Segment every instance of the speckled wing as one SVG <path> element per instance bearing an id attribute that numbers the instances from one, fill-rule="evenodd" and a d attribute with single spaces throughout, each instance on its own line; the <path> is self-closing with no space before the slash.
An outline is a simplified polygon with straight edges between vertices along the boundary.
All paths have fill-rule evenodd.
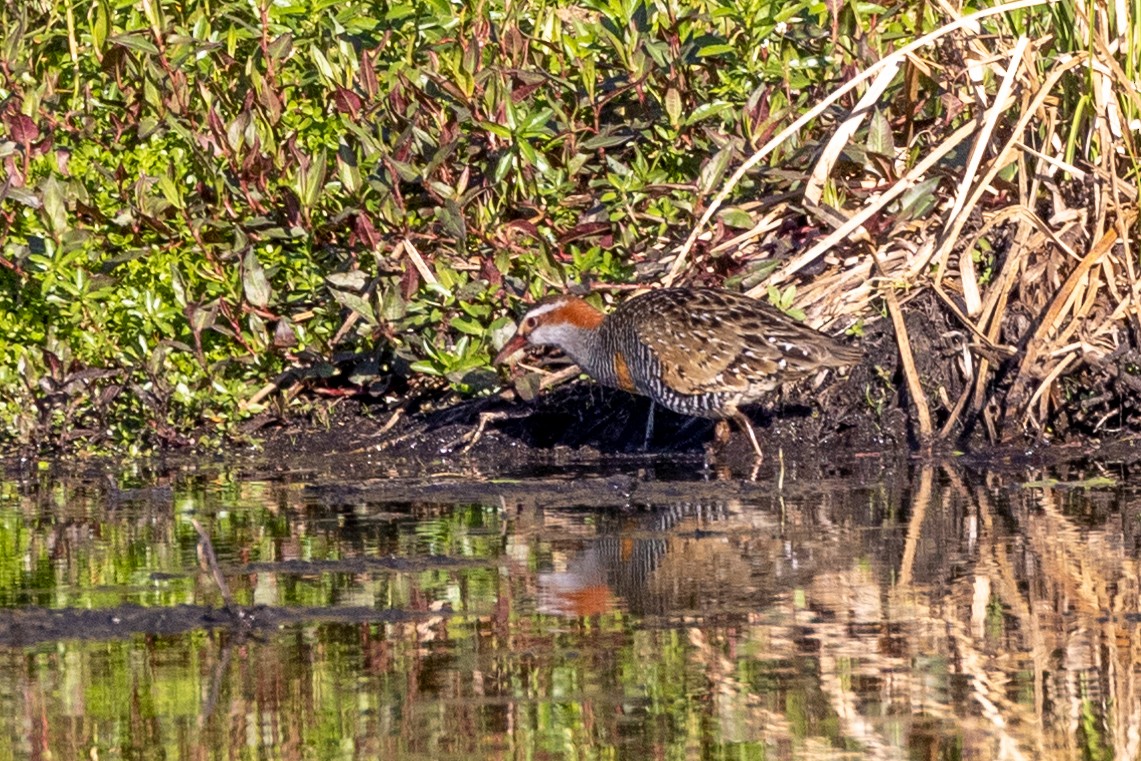
<path id="1" fill-rule="evenodd" d="M 754 392 L 774 388 L 781 383 L 820 369 L 850 364 L 853 351 L 823 334 L 792 320 L 772 306 L 729 291 L 671 289 L 649 293 L 629 302 L 638 340 L 651 350 L 661 363 L 662 381 L 678 393 Z"/>

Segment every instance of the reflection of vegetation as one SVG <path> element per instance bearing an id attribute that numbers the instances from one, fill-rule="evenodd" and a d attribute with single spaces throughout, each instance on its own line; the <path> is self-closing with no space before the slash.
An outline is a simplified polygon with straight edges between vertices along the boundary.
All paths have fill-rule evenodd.
<path id="1" fill-rule="evenodd" d="M 783 501 L 761 492 L 754 503 L 698 504 L 613 513 L 521 507 L 311 504 L 290 484 L 189 482 L 169 492 L 104 503 L 106 495 L 61 485 L 26 494 L 0 487 L 0 596 L 9 607 L 32 600 L 56 606 L 116 605 L 125 600 L 155 606 L 217 601 L 215 590 L 197 577 L 193 535 L 182 515 L 191 511 L 209 528 L 235 594 L 246 604 L 397 608 L 422 614 L 409 623 L 297 625 L 262 639 L 227 630 L 173 637 L 140 633 L 116 642 L 56 642 L 7 652 L 0 664 L 0 735 L 16 738 L 0 759 L 25 757 L 188 757 L 201 745 L 213 756 L 316 757 L 832 758 L 842 754 L 935 758 L 990 757 L 1001 742 L 1035 758 L 1113 758 L 1133 713 L 1127 690 L 1129 629 L 1106 633 L 1099 590 L 1125 590 L 1127 579 L 1105 585 L 1125 557 L 1114 510 L 1101 511 L 1102 523 L 1073 530 L 1049 490 L 968 488 L 927 474 L 918 487 L 877 485 L 842 491 L 787 482 Z M 568 618 L 547 613 L 541 603 L 542 585 L 553 570 L 621 588 L 626 605 Z M 994 522 L 996 498 L 1022 500 Z M 1024 531 L 1009 533 L 1027 506 L 1036 511 Z M 351 565 L 359 558 L 397 562 Z M 274 562 L 305 561 L 275 571 Z"/>

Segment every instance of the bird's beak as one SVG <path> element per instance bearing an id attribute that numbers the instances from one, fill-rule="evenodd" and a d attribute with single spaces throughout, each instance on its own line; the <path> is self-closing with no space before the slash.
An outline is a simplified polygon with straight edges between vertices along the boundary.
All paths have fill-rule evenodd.
<path id="1" fill-rule="evenodd" d="M 503 347 L 493 360 L 493 364 L 497 365 L 505 362 L 514 354 L 527 346 L 528 342 L 526 336 L 516 333 Z"/>

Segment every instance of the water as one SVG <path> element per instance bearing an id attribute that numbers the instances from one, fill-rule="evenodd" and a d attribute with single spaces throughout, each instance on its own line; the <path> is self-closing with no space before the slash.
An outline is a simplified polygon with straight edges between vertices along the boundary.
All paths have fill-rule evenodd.
<path id="1" fill-rule="evenodd" d="M 144 475 L 12 478 L 0 484 L 0 759 L 46 758 L 519 759 L 1047 759 L 1137 757 L 1141 739 L 1138 502 L 1126 476 L 1085 472 L 1017 477 L 920 466 L 829 478 L 805 469 L 776 484 L 580 472 L 501 482 L 453 477 L 350 483 L 336 474 L 296 470 L 274 474 L 198 467 Z M 200 565 L 193 517 L 207 529 L 239 617 Z"/>

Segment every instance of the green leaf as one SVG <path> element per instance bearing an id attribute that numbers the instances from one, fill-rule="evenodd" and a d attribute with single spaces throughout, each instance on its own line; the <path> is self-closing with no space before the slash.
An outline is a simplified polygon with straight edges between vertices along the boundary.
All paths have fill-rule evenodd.
<path id="1" fill-rule="evenodd" d="M 176 303 L 185 310 L 188 302 L 185 281 L 176 264 L 172 262 L 170 266 L 171 280 L 171 284 L 174 294 Z"/>
<path id="2" fill-rule="evenodd" d="M 699 179 L 699 189 L 702 194 L 707 194 L 720 185 L 734 152 L 734 147 L 730 144 L 718 151 L 702 168 Z"/>
<path id="3" fill-rule="evenodd" d="M 379 325 L 375 312 L 370 304 L 363 298 L 357 294 L 346 291 L 334 289 L 330 291 L 336 301 L 360 316 L 371 326 L 375 326 Z"/>
<path id="4" fill-rule="evenodd" d="M 99 0 L 93 5 L 90 24 L 92 43 L 94 48 L 102 53 L 105 49 L 105 45 L 109 36 L 111 28 L 111 11 L 107 0 Z"/>
<path id="5" fill-rule="evenodd" d="M 416 5 L 409 3 L 395 4 L 389 7 L 384 17 L 387 22 L 394 22 L 412 16 L 416 15 Z"/>
<path id="6" fill-rule="evenodd" d="M 723 101 L 717 101 L 709 103 L 703 103 L 697 106 L 685 119 L 684 124 L 688 126 L 717 115 L 726 111 L 732 110 L 736 108 L 735 104 Z"/>
<path id="7" fill-rule="evenodd" d="M 507 317 L 501 317 L 490 324 L 488 331 L 490 337 L 491 345 L 498 351 L 509 341 L 516 331 L 516 326 L 513 320 Z"/>
<path id="8" fill-rule="evenodd" d="M 450 320 L 449 325 L 456 330 L 465 334 L 480 337 L 486 333 L 484 326 L 475 320 L 465 316 L 456 316 Z"/>
<path id="9" fill-rule="evenodd" d="M 493 176 L 494 182 L 498 184 L 502 182 L 509 172 L 512 166 L 513 161 L 513 157 L 509 152 L 505 152 L 500 158 L 496 165 Z"/>
<path id="10" fill-rule="evenodd" d="M 139 35 L 133 34 L 123 34 L 110 37 L 110 42 L 115 45 L 129 49 L 134 51 L 147 53 L 153 55 L 157 55 L 159 51 L 157 47 L 149 40 Z"/>
<path id="11" fill-rule="evenodd" d="M 367 286 L 369 279 L 366 273 L 360 270 L 350 270 L 346 272 L 334 273 L 326 276 L 326 281 L 336 288 L 353 291 L 360 292 Z"/>
<path id="12" fill-rule="evenodd" d="M 285 33 L 272 40 L 266 49 L 270 57 L 279 60 L 285 59 L 291 54 L 293 47 L 293 36 L 289 33 Z"/>
<path id="13" fill-rule="evenodd" d="M 65 198 L 66 186 L 53 175 L 49 175 L 40 185 L 40 191 L 43 207 L 49 227 L 57 237 L 67 231 L 70 227 Z"/>
<path id="14" fill-rule="evenodd" d="M 890 123 L 881 110 L 876 108 L 871 118 L 866 143 L 866 147 L 869 152 L 888 157 L 892 157 L 895 152 L 894 143 Z"/>
<path id="15" fill-rule="evenodd" d="M 932 177 L 926 179 L 905 191 L 902 195 L 899 202 L 900 206 L 899 216 L 904 219 L 916 219 L 925 217 L 936 205 L 937 199 L 935 191 L 940 183 L 940 177 Z"/>
<path id="16" fill-rule="evenodd" d="M 447 233 L 455 239 L 462 254 L 465 250 L 467 234 L 467 229 L 465 220 L 458 204 L 454 200 L 446 199 L 442 206 L 437 207 L 436 214 Z"/>
<path id="17" fill-rule="evenodd" d="M 723 43 L 716 43 L 703 46 L 697 50 L 697 55 L 699 58 L 712 57 L 729 53 L 734 52 L 735 48 L 731 45 Z"/>
<path id="18" fill-rule="evenodd" d="M 729 207 L 721 210 L 718 214 L 718 218 L 725 224 L 730 227 L 741 229 L 751 229 L 755 224 L 752 216 L 738 207 Z"/>
<path id="19" fill-rule="evenodd" d="M 479 121 L 478 123 L 481 128 L 504 139 L 508 140 L 512 139 L 513 135 L 510 129 L 502 125 L 493 122 L 485 121 Z"/>
<path id="20" fill-rule="evenodd" d="M 308 170 L 302 174 L 302 191 L 301 196 L 303 204 L 308 208 L 314 207 L 319 199 L 324 188 L 327 165 L 327 153 L 323 148 L 312 157 Z"/>
<path id="21" fill-rule="evenodd" d="M 272 291 L 264 270 L 252 248 L 247 252 L 242 261 L 242 283 L 245 296 L 249 303 L 260 308 L 265 308 L 268 304 Z"/>
<path id="22" fill-rule="evenodd" d="M 541 389 L 542 376 L 539 373 L 529 372 L 517 379 L 514 384 L 516 392 L 522 401 L 529 402 L 537 397 Z"/>
<path id="23" fill-rule="evenodd" d="M 665 96 L 665 108 L 670 120 L 671 125 L 677 125 L 680 120 L 682 108 L 681 96 L 677 89 L 672 87 L 667 89 Z"/>
<path id="24" fill-rule="evenodd" d="M 311 57 L 316 65 L 317 69 L 320 73 L 328 82 L 332 83 L 336 81 L 333 70 L 327 58 L 316 45 L 310 47 Z"/>
<path id="25" fill-rule="evenodd" d="M 178 187 L 175 183 L 173 179 L 167 172 L 158 177 L 158 186 L 164 197 L 172 206 L 180 210 L 184 208 L 184 201 Z"/>
<path id="26" fill-rule="evenodd" d="M 628 143 L 633 139 L 633 135 L 616 135 L 605 131 L 598 135 L 587 139 L 578 144 L 579 149 L 585 151 L 593 151 L 602 148 L 616 147 Z"/>

